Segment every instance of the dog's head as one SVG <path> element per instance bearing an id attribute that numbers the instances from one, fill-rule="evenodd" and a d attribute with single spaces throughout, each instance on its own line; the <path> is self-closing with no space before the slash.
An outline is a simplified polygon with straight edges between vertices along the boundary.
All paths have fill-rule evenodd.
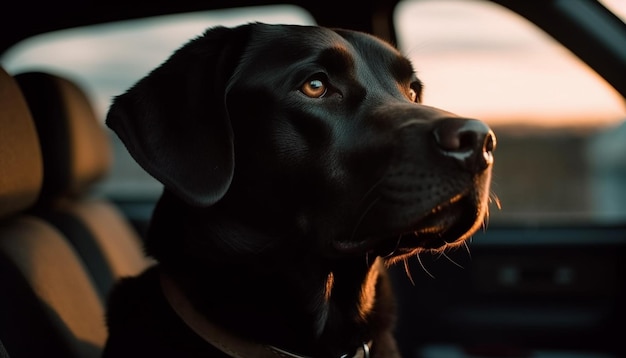
<path id="1" fill-rule="evenodd" d="M 409 60 L 388 44 L 364 33 L 315 27 L 250 24 L 231 29 L 218 27 L 191 41 L 126 93 L 116 98 L 106 122 L 119 136 L 138 163 L 163 184 L 170 202 L 177 202 L 180 213 L 169 211 L 181 222 L 193 222 L 194 230 L 206 224 L 207 238 L 194 238 L 194 242 L 209 241 L 227 256 L 229 251 L 255 247 L 256 251 L 288 246 L 330 259 L 368 254 L 398 258 L 423 250 L 440 250 L 461 243 L 481 225 L 487 209 L 495 136 L 483 122 L 464 118 L 420 103 L 422 87 Z M 245 245 L 214 241 L 249 240 Z"/>

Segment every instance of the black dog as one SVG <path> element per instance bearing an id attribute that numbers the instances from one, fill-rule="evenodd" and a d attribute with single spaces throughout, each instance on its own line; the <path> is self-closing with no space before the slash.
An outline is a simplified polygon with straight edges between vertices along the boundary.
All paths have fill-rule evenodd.
<path id="1" fill-rule="evenodd" d="M 111 334 L 104 353 L 109 357 L 368 357 L 399 357 L 392 335 L 394 316 L 393 296 L 384 266 L 426 251 L 438 252 L 459 245 L 480 226 L 486 213 L 495 136 L 485 124 L 420 104 L 422 86 L 410 62 L 393 47 L 367 34 L 343 30 L 253 23 L 234 28 L 214 28 L 185 45 L 168 60 L 114 102 L 106 122 L 119 135 L 137 162 L 165 185 L 164 193 L 155 209 L 145 250 L 160 262 L 139 277 L 126 279 L 114 291 L 109 302 L 108 324 Z"/>

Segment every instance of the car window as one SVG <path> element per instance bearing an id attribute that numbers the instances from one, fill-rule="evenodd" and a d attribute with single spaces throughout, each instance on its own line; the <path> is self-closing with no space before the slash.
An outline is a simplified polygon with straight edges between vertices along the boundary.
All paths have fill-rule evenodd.
<path id="1" fill-rule="evenodd" d="M 599 2 L 603 5 L 609 9 L 623 21 L 626 21 L 626 1 L 622 0 L 600 0 Z"/>
<path id="2" fill-rule="evenodd" d="M 309 25 L 314 23 L 313 17 L 299 6 L 277 5 L 211 11 L 172 15 L 64 30 L 37 36 L 26 40 L 9 49 L 0 60 L 4 68 L 12 74 L 33 70 L 42 70 L 56 73 L 74 80 L 86 90 L 95 107 L 97 113 L 103 122 L 112 98 L 122 93 L 137 81 L 168 58 L 171 53 L 191 39 L 200 35 L 209 27 L 218 25 L 233 26 L 249 22 L 283 23 Z M 142 170 L 129 155 L 123 145 L 113 133 L 109 131 L 113 144 L 115 161 L 110 175 L 95 191 L 116 199 L 155 198 L 160 194 L 162 186 Z"/>
<path id="3" fill-rule="evenodd" d="M 626 145 L 626 113 L 623 98 L 599 76 L 565 48 L 526 20 L 495 4 L 482 1 L 428 0 L 404 0 L 397 6 L 395 14 L 399 48 L 413 61 L 419 76 L 425 84 L 424 102 L 461 115 L 483 119 L 494 129 L 498 138 L 492 188 L 494 200 L 490 222 L 520 220 L 536 222 L 585 220 L 602 222 L 626 219 Z"/>

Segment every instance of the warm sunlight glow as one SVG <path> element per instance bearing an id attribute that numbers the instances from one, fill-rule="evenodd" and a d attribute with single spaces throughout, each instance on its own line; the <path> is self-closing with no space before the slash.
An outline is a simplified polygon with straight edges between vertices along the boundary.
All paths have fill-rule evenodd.
<path id="1" fill-rule="evenodd" d="M 425 84 L 424 102 L 430 105 L 448 109 L 461 115 L 479 118 L 493 125 L 510 124 L 549 126 L 601 126 L 613 124 L 626 119 L 626 112 L 623 101 L 617 92 L 581 61 L 548 36 L 523 19 L 496 5 L 477 1 L 420 0 L 401 2 L 396 13 L 399 35 L 399 45 L 403 52 L 413 60 L 419 76 Z"/>

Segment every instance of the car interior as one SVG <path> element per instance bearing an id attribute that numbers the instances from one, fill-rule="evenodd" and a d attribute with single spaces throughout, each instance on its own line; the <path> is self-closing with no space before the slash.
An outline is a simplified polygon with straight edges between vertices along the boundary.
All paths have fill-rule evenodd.
<path id="1" fill-rule="evenodd" d="M 133 161 L 117 137 L 103 123 L 112 98 L 122 93 L 176 49 L 211 26 L 229 26 L 254 21 L 348 28 L 371 33 L 395 45 L 412 60 L 425 86 L 424 102 L 485 120 L 498 136 L 489 219 L 464 248 L 438 255 L 420 255 L 406 265 L 390 266 L 398 307 L 396 338 L 404 357 L 506 357 L 600 358 L 626 356 L 623 325 L 626 320 L 626 29 L 626 5 L 623 1 L 569 0 L 375 0 L 341 6 L 328 0 L 281 2 L 259 0 L 154 2 L 144 5 L 108 0 L 79 1 L 62 0 L 53 2 L 16 2 L 4 15 L 16 21 L 0 21 L 0 309 L 0 357 L 100 357 L 107 337 L 105 313 L 108 292 L 120 278 L 139 274 L 154 262 L 143 253 L 142 240 L 162 187 Z"/>

